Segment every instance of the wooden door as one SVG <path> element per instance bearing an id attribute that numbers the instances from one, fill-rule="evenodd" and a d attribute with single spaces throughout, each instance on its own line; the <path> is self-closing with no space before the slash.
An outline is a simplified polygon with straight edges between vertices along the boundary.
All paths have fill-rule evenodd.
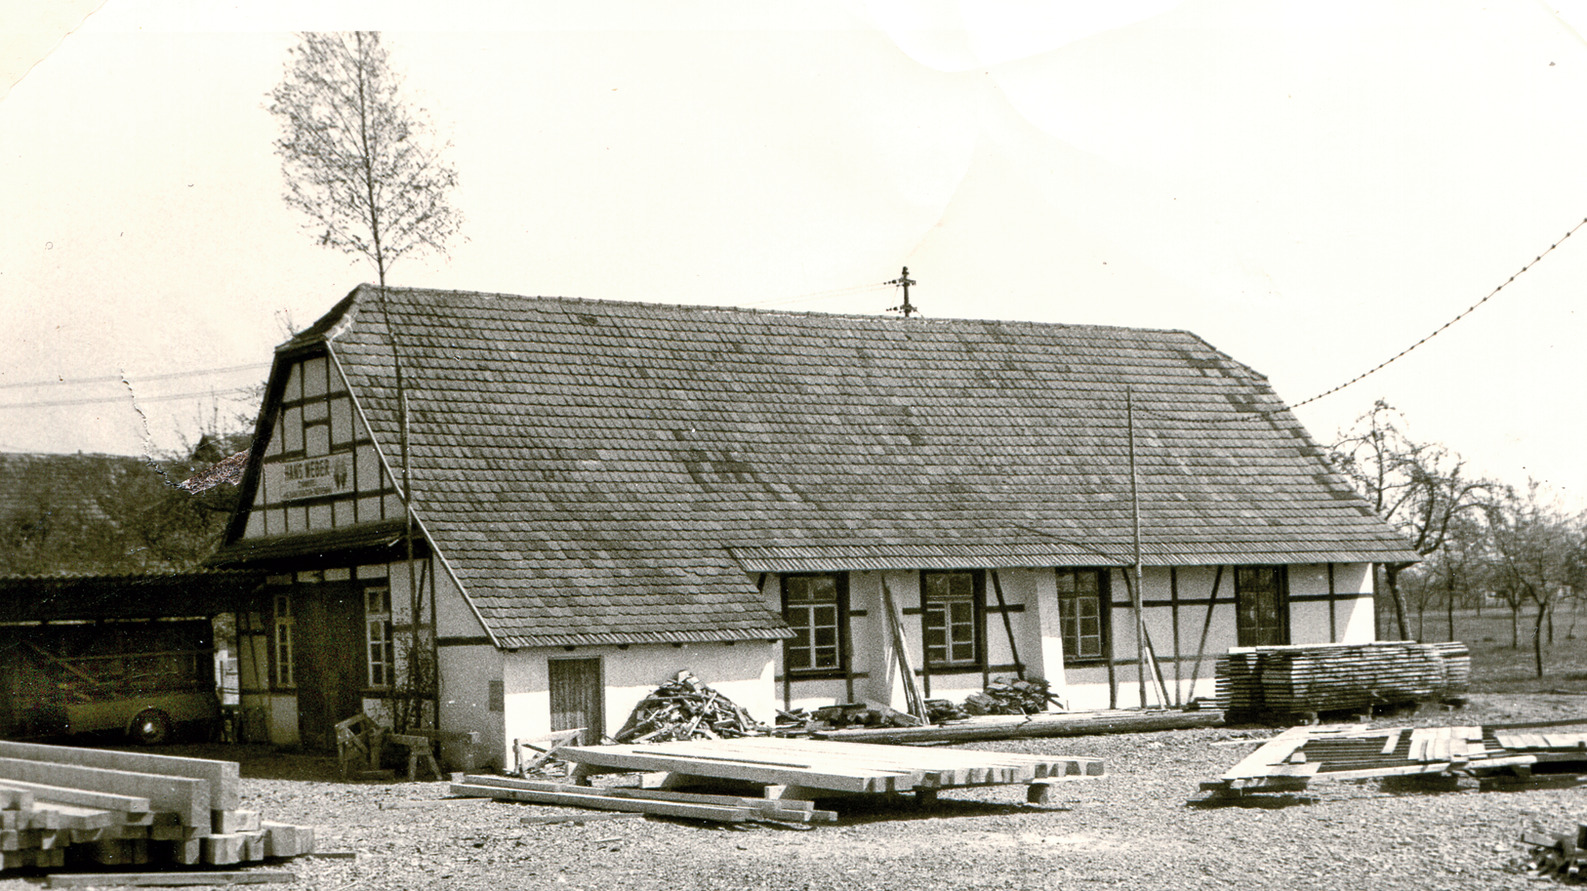
<path id="1" fill-rule="evenodd" d="M 554 659 L 549 661 L 550 730 L 554 731 L 584 728 L 578 743 L 585 745 L 599 745 L 604 732 L 603 717 L 603 684 L 600 658 L 584 659 Z"/>
<path id="2" fill-rule="evenodd" d="M 320 750 L 335 748 L 334 724 L 362 711 L 362 691 L 365 686 L 365 645 L 361 618 L 363 606 L 359 590 L 350 584 L 324 584 L 299 587 L 294 596 L 295 635 L 294 670 L 297 690 L 300 737 L 305 748 Z"/>

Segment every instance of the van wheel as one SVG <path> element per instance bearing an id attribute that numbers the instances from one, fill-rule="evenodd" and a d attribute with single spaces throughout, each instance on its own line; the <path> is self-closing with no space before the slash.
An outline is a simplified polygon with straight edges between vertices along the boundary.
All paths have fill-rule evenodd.
<path id="1" fill-rule="evenodd" d="M 138 714 L 130 726 L 128 734 L 132 741 L 141 745 L 158 745 L 168 741 L 171 733 L 171 723 L 169 717 L 162 711 L 155 709 L 148 709 Z"/>

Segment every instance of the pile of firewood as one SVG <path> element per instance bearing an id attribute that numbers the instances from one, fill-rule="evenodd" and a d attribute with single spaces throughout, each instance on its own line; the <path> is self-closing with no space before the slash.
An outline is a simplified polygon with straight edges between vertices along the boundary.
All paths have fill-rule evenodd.
<path id="1" fill-rule="evenodd" d="M 1000 678 L 989 683 L 982 693 L 972 694 L 966 698 L 963 709 L 971 715 L 1016 715 L 1042 713 L 1047 711 L 1050 704 L 1062 704 L 1051 692 L 1049 681 L 1039 678 L 1016 679 Z"/>
<path id="2" fill-rule="evenodd" d="M 1574 884 L 1587 884 L 1587 823 L 1582 823 L 1575 830 L 1555 835 L 1538 832 L 1525 832 L 1521 841 L 1533 849 L 1524 866 L 1525 871 L 1534 876 L 1557 879 Z"/>
<path id="3" fill-rule="evenodd" d="M 918 726 L 924 723 L 919 717 L 898 711 L 884 705 L 872 706 L 862 703 L 842 703 L 819 708 L 808 713 L 805 729 L 825 730 L 855 727 L 893 727 Z"/>
<path id="4" fill-rule="evenodd" d="M 625 725 L 613 739 L 618 743 L 668 742 L 677 740 L 728 738 L 768 734 L 769 729 L 751 717 L 747 711 L 705 684 L 685 670 L 650 694 L 636 706 Z"/>

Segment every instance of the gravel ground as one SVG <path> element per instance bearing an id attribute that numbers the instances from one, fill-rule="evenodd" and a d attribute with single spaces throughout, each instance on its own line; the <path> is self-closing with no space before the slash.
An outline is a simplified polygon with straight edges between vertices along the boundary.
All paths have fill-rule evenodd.
<path id="1" fill-rule="evenodd" d="M 245 808 L 258 809 L 269 819 L 317 826 L 320 849 L 356 851 L 354 860 L 304 859 L 261 867 L 294 871 L 300 888 L 443 889 L 875 889 L 1069 888 L 1534 889 L 1539 883 L 1513 870 L 1523 829 L 1559 832 L 1587 820 L 1587 789 L 1388 795 L 1371 783 L 1315 782 L 1314 802 L 1270 807 L 1196 807 L 1199 782 L 1213 779 L 1250 752 L 1270 728 L 1217 729 L 977 744 L 968 748 L 1102 757 L 1109 776 L 1065 783 L 1054 806 L 1025 805 L 1023 786 L 945 792 L 934 809 L 899 804 L 842 807 L 838 824 L 789 828 L 761 825 L 737 828 L 649 818 L 522 826 L 523 815 L 589 812 L 496 802 L 423 802 L 447 796 L 446 783 L 345 783 L 334 780 L 332 760 L 244 747 L 173 747 L 171 752 L 242 760 Z M 1438 725 L 1587 718 L 1587 696 L 1475 696 L 1469 708 L 1375 721 L 1378 726 Z M 37 887 L 38 879 L 0 880 L 0 891 Z"/>

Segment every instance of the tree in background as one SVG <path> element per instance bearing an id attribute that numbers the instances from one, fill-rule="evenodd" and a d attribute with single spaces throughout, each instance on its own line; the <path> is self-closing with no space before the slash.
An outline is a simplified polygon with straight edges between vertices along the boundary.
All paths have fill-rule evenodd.
<path id="1" fill-rule="evenodd" d="M 378 32 L 302 33 L 299 44 L 291 49 L 284 80 L 271 92 L 269 110 L 278 119 L 283 131 L 275 144 L 286 180 L 285 202 L 311 219 L 308 225 L 322 245 L 367 258 L 373 264 L 382 287 L 392 263 L 408 254 L 432 250 L 444 254 L 446 242 L 459 230 L 462 215 L 450 205 L 449 194 L 457 182 L 456 172 L 429 143 L 430 126 L 400 99 L 400 79 L 393 72 Z"/>
<path id="2" fill-rule="evenodd" d="M 1544 677 L 1544 628 L 1558 602 L 1570 596 L 1581 585 L 1582 518 L 1568 516 L 1538 482 L 1533 481 L 1521 492 L 1507 486 L 1485 505 L 1491 535 L 1494 570 L 1507 599 L 1512 605 L 1513 622 L 1524 604 L 1536 606 L 1533 632 L 1535 673 L 1537 677 Z"/>
<path id="3" fill-rule="evenodd" d="M 387 271 L 402 256 L 432 250 L 444 255 L 447 241 L 457 233 L 463 217 L 450 203 L 449 194 L 458 181 L 455 170 L 431 144 L 430 124 L 409 109 L 400 96 L 400 84 L 377 32 L 301 33 L 299 44 L 291 50 L 283 81 L 272 91 L 269 111 L 279 119 L 283 132 L 275 144 L 287 183 L 285 202 L 307 215 L 321 245 L 368 258 L 377 272 L 383 314 Z M 392 349 L 400 430 L 400 495 L 405 506 L 407 563 L 412 626 L 405 677 L 395 701 L 394 724 L 399 731 L 417 725 L 422 700 L 435 692 L 418 654 L 425 652 L 417 617 L 423 615 L 424 603 L 413 558 L 415 536 L 404 363 L 398 333 L 388 318 L 387 333 Z"/>
<path id="4" fill-rule="evenodd" d="M 1443 445 L 1413 441 L 1407 433 L 1405 420 L 1399 411 L 1380 398 L 1333 446 L 1330 457 L 1337 468 L 1350 479 L 1380 517 L 1404 534 L 1414 552 L 1426 557 L 1442 550 L 1459 517 L 1479 510 L 1483 497 L 1495 487 L 1490 481 L 1468 476 L 1462 459 Z M 1399 587 L 1399 576 L 1406 565 L 1390 564 L 1383 567 L 1385 586 L 1392 599 L 1400 639 L 1410 639 L 1405 598 Z"/>

